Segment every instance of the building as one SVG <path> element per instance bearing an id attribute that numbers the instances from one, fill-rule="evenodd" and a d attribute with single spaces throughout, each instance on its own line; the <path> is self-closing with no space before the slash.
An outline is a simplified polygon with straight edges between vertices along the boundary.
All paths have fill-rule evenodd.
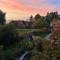
<path id="1" fill-rule="evenodd" d="M 12 23 L 13 24 L 18 28 L 29 28 L 30 26 L 30 22 L 28 21 L 22 21 L 18 20 L 20 21 L 11 21 L 10 24 Z"/>

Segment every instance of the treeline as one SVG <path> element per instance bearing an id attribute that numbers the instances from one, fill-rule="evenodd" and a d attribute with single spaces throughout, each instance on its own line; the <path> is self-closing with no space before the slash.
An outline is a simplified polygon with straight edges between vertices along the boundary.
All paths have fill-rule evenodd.
<path id="1" fill-rule="evenodd" d="M 59 16 L 58 12 L 50 12 L 49 14 L 48 12 L 46 16 L 41 16 L 40 14 L 36 14 L 33 18 L 32 14 L 29 19 L 29 23 L 28 21 L 19 21 L 21 20 L 17 21 L 13 21 L 9 23 L 13 23 L 16 27 L 20 29 L 22 28 L 26 29 L 24 28 L 30 29 L 28 28 L 32 29 L 36 29 L 45 28 L 45 29 L 50 28 L 50 25 L 52 21 L 60 20 L 60 14 Z"/>
<path id="2" fill-rule="evenodd" d="M 6 46 L 10 46 L 11 45 L 15 42 L 16 42 L 17 38 L 16 39 L 17 36 L 16 29 L 14 25 L 12 24 L 6 24 L 6 17 L 5 19 L 6 13 L 4 13 L 4 12 L 0 10 L 0 45 L 2 45 L 6 47 Z"/>
<path id="3" fill-rule="evenodd" d="M 59 12 L 50 12 L 49 14 L 48 12 L 46 16 L 40 16 L 40 14 L 36 14 L 35 17 L 31 16 L 30 19 L 32 29 L 33 28 L 38 28 L 45 27 L 49 27 L 51 22 L 54 20 L 59 20 L 60 18 L 60 17 L 58 13 Z"/>

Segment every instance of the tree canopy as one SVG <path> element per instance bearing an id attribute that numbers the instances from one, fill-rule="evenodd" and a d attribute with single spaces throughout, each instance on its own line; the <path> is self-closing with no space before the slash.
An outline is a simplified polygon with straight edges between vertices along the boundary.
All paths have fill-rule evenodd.
<path id="1" fill-rule="evenodd" d="M 6 13 L 4 13 L 4 12 L 0 10 L 0 24 L 5 24 L 6 22 L 5 17 Z"/>
<path id="2" fill-rule="evenodd" d="M 15 28 L 12 24 L 10 24 L 0 27 L 0 45 L 8 46 L 12 46 L 11 45 L 16 43 L 17 41 L 17 32 Z"/>

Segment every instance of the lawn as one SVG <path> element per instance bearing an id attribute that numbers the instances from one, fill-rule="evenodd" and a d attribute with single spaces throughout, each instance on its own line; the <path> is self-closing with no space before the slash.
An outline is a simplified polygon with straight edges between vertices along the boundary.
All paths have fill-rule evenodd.
<path id="1" fill-rule="evenodd" d="M 36 32 L 43 38 L 44 37 L 48 34 L 50 33 L 46 32 L 45 32 L 40 29 L 17 29 L 18 32 L 20 36 L 22 35 L 26 35 L 27 33 Z"/>

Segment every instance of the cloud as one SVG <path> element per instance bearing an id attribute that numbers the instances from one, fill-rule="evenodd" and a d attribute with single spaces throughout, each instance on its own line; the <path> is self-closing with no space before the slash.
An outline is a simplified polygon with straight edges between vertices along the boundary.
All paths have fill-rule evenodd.
<path id="1" fill-rule="evenodd" d="M 26 17 L 27 17 L 31 15 L 31 14 L 34 15 L 38 13 L 41 15 L 46 15 L 48 13 L 46 12 L 56 11 L 60 12 L 59 5 L 60 7 L 59 3 L 57 8 L 55 4 L 51 4 L 49 1 L 51 0 L 0 0 L 0 9 L 1 9 L 7 13 L 7 18 L 18 18 L 16 17 L 20 18 L 23 17 L 21 18 Z M 52 0 L 50 1 L 53 2 Z M 57 0 L 53 0 L 55 1 Z M 57 1 L 57 3 L 58 3 L 58 2 Z"/>

